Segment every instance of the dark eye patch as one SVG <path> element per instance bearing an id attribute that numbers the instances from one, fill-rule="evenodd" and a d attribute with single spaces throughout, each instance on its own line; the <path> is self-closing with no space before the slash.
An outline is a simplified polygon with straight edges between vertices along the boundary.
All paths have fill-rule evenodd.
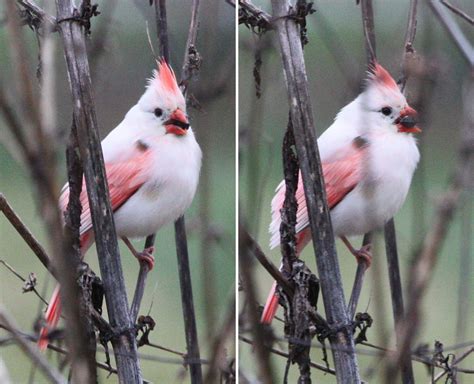
<path id="1" fill-rule="evenodd" d="M 384 107 L 381 109 L 381 113 L 386 116 L 390 115 L 392 112 L 392 108 L 390 107 Z"/>
<path id="2" fill-rule="evenodd" d="M 163 113 L 163 110 L 159 108 L 156 108 L 154 111 L 154 115 L 157 117 L 161 117 Z"/>

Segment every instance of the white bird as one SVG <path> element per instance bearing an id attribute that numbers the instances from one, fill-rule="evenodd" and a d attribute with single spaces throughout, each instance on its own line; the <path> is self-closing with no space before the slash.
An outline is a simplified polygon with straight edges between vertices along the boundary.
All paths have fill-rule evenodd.
<path id="1" fill-rule="evenodd" d="M 417 112 L 408 105 L 404 96 L 391 76 L 382 66 L 375 62 L 370 70 L 365 90 L 354 100 L 339 111 L 333 124 L 318 138 L 318 144 L 331 219 L 335 236 L 339 236 L 356 258 L 362 258 L 371 263 L 370 245 L 358 250 L 354 249 L 346 236 L 362 235 L 382 226 L 395 215 L 405 201 L 420 155 L 412 134 L 422 132 L 416 125 Z M 298 203 L 296 231 L 296 251 L 298 256 L 311 239 L 311 234 L 303 186 L 300 174 L 296 196 Z M 272 219 L 269 230 L 271 235 L 270 247 L 275 249 L 280 243 L 280 210 L 283 204 L 285 192 L 285 184 L 283 180 L 278 186 L 271 205 Z M 271 323 L 278 306 L 278 297 L 274 283 L 263 311 L 262 323 Z"/>
<path id="2" fill-rule="evenodd" d="M 136 105 L 130 109 L 121 123 L 107 135 L 102 144 L 106 173 L 117 236 L 121 237 L 136 257 L 153 268 L 153 247 L 138 253 L 127 238 L 144 237 L 155 233 L 163 226 L 174 221 L 182 215 L 192 202 L 198 183 L 202 154 L 188 121 L 184 96 L 179 88 L 173 71 L 165 61 L 161 61 L 149 82 L 145 92 Z M 91 214 L 84 182 L 80 198 L 82 205 L 81 223 L 80 230 L 81 252 L 83 256 L 94 241 Z M 56 286 L 45 316 L 47 326 L 40 331 L 39 349 L 46 349 L 48 341 L 47 333 L 58 324 L 61 308 L 59 294 L 59 286 Z M 59 202 L 61 210 L 65 212 L 69 199 L 69 185 L 65 184 Z"/>

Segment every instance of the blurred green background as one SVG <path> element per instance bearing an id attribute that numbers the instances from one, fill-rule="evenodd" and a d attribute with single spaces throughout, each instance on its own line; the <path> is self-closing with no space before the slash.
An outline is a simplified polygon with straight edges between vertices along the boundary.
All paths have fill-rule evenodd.
<path id="1" fill-rule="evenodd" d="M 432 221 L 436 202 L 445 190 L 456 162 L 460 129 L 463 123 L 461 94 L 468 75 L 468 66 L 425 2 L 419 2 L 417 34 L 414 47 L 423 60 L 422 69 L 437 72 L 435 81 L 422 82 L 412 77 L 407 88 L 409 103 L 419 109 L 423 133 L 418 137 L 422 160 L 416 172 L 407 201 L 396 217 L 397 238 L 404 288 L 408 284 L 407 278 L 413 255 Z M 242 24 L 239 28 L 239 165 L 240 169 L 239 198 L 241 219 L 276 265 L 280 262 L 279 249 L 270 251 L 268 245 L 269 237 L 267 229 L 270 221 L 270 203 L 275 188 L 282 178 L 281 145 L 288 118 L 287 96 L 275 32 L 270 31 L 259 39 Z M 355 1 L 321 1 L 314 1 L 316 13 L 307 18 L 309 44 L 305 46 L 306 66 L 318 135 L 330 126 L 337 112 L 357 96 L 366 68 L 366 61 L 360 8 Z M 467 249 L 472 260 L 472 217 L 473 193 L 466 193 L 451 225 L 436 266 L 422 310 L 421 329 L 414 344 L 427 343 L 433 349 L 435 339 L 447 346 L 474 339 L 474 271 L 471 264 L 466 274 L 469 296 L 458 297 L 462 248 Z M 367 274 L 357 311 L 370 312 L 375 323 L 368 332 L 369 342 L 384 346 L 393 346 L 393 325 L 391 303 L 383 241 L 380 235 L 375 242 L 373 263 Z M 376 0 L 374 5 L 378 60 L 395 78 L 399 76 L 408 11 L 409 1 Z M 357 264 L 339 240 L 336 240 L 346 299 L 349 298 Z M 382 382 L 382 366 L 378 358 L 359 354 L 362 378 L 373 384 Z M 239 342 L 240 368 L 249 380 L 257 377 L 255 358 L 249 345 Z M 263 304 L 273 280 L 260 265 L 256 265 L 256 278 L 259 302 Z M 256 47 L 262 47 L 261 98 L 257 100 L 253 73 Z M 282 382 L 286 360 L 273 354 L 272 361 L 278 382 Z M 459 305 L 465 308 L 466 331 L 458 336 L 457 313 Z M 312 378 L 317 383 L 335 383 L 335 378 L 313 369 Z M 428 372 L 423 365 L 414 363 L 417 382 L 428 382 Z M 457 22 L 470 41 L 474 41 L 474 30 L 468 23 L 456 17 Z M 312 247 L 308 246 L 302 256 L 312 271 L 316 272 Z M 474 15 L 474 2 L 467 0 L 451 2 L 470 14 Z M 321 349 L 312 348 L 312 360 L 322 364 Z M 283 325 L 275 320 L 273 324 L 276 336 L 283 336 Z M 271 13 L 270 1 L 254 1 L 263 9 Z M 289 382 L 296 383 L 298 370 L 296 366 L 291 368 Z M 474 356 L 469 356 L 461 366 L 474 368 Z M 286 350 L 285 342 L 279 342 L 274 347 Z M 473 383 L 472 375 L 467 375 L 463 383 Z M 238 297 L 242 304 L 244 296 L 242 291 Z M 355 245 L 363 240 L 355 238 Z M 362 345 L 361 350 L 370 350 Z"/>
<path id="2" fill-rule="evenodd" d="M 190 91 L 200 103 L 200 109 L 188 108 L 193 128 L 204 153 L 201 181 L 195 200 L 186 216 L 195 304 L 202 358 L 207 358 L 214 335 L 220 328 L 234 295 L 235 285 L 235 140 L 235 34 L 234 9 L 223 2 L 215 0 L 203 0 L 201 4 L 201 18 L 197 47 L 203 58 L 200 77 L 192 83 Z M 105 43 L 91 61 L 96 110 L 102 138 L 121 121 L 128 109 L 136 103 L 156 65 L 148 42 L 147 27 L 157 54 L 154 9 L 147 1 L 107 1 L 98 1 L 101 15 L 92 20 L 91 48 L 100 39 L 105 39 Z M 147 314 L 148 308 L 157 325 L 151 336 L 150 341 L 182 352 L 186 351 L 175 250 L 173 225 L 159 231 L 156 242 L 156 264 L 148 279 L 141 312 Z M 48 248 L 42 222 L 35 204 L 35 190 L 1 117 L 0 122 L 0 191 L 43 245 Z M 55 283 L 19 236 L 2 215 L 0 219 L 0 259 L 5 260 L 23 276 L 34 271 L 38 277 L 38 290 L 48 298 Z M 0 300 L 15 318 L 23 331 L 31 332 L 34 321 L 42 308 L 34 294 L 21 294 L 22 283 L 0 264 Z M 168 21 L 172 67 L 180 74 L 190 19 L 191 0 L 168 1 Z M 60 39 L 56 38 L 56 51 L 58 118 L 58 124 L 63 146 L 60 155 L 59 184 L 63 183 L 66 178 L 64 155 L 65 143 L 71 122 L 72 109 Z M 144 378 L 154 383 L 174 383 L 189 382 L 189 377 L 181 364 L 169 364 L 143 359 L 141 363 Z M 0 355 L 7 367 L 13 383 L 27 383 L 30 377 L 31 363 L 14 345 L 0 348 Z M 15 92 L 9 80 L 11 70 L 6 29 L 0 26 L 0 59 L 2 84 L 10 88 L 10 95 L 14 100 Z M 130 303 L 138 271 L 138 264 L 125 247 L 120 243 L 123 265 Z M 33 32 L 25 26 L 24 35 L 28 43 L 31 73 L 35 73 L 37 62 L 37 43 Z M 140 349 L 141 353 L 179 361 L 179 357 L 161 351 L 145 347 Z M 99 271 L 94 246 L 85 259 L 98 274 Z M 229 358 L 235 357 L 233 338 L 227 344 Z M 32 380 L 36 383 L 46 382 L 38 370 Z M 114 374 L 107 379 L 102 370 L 102 382 L 117 382 Z M 99 352 L 98 361 L 104 361 L 104 354 Z M 206 295 L 204 289 L 205 282 L 211 294 Z M 51 361 L 57 362 L 56 355 L 50 355 Z M 0 338 L 8 335 L 0 329 Z M 4 17 L 3 4 L 0 13 Z M 141 247 L 142 240 L 135 243 Z"/>

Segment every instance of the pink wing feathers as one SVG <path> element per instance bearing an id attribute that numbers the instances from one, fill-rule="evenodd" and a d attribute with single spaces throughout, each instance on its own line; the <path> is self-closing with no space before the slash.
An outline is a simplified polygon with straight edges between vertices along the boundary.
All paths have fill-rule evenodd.
<path id="1" fill-rule="evenodd" d="M 333 208 L 351 191 L 355 188 L 362 178 L 364 147 L 360 148 L 355 146 L 351 146 L 346 156 L 330 162 L 323 162 L 322 167 L 329 209 Z M 299 173 L 298 187 L 295 195 L 298 203 L 296 231 L 296 250 L 298 255 L 311 239 L 311 234 L 301 173 Z M 276 189 L 276 194 L 273 199 L 271 204 L 272 220 L 270 227 L 271 238 L 269 247 L 274 248 L 280 244 L 280 234 L 279 230 L 281 221 L 281 215 L 280 211 L 283 205 L 285 194 L 285 184 L 283 180 Z M 279 297 L 276 293 L 276 282 L 274 282 L 269 294 L 262 313 L 261 322 L 265 324 L 270 324 L 278 308 Z"/>
<path id="2" fill-rule="evenodd" d="M 323 163 L 322 167 L 329 209 L 333 208 L 358 184 L 362 177 L 362 164 L 364 151 L 358 148 L 352 146 L 346 156 L 333 161 Z M 283 205 L 285 193 L 285 184 L 283 180 L 276 189 L 276 193 L 271 203 L 272 221 L 270 225 L 271 240 L 270 243 L 271 248 L 274 248 L 280 244 L 280 238 L 279 229 L 281 221 L 280 215 L 280 211 Z M 298 205 L 296 231 L 300 236 L 302 241 L 308 242 L 309 241 L 303 232 L 309 225 L 309 220 L 306 207 L 306 203 L 302 178 L 300 172 L 296 194 Z M 303 247 L 298 247 L 300 252 Z"/>
<path id="3" fill-rule="evenodd" d="M 126 161 L 115 163 L 105 164 L 107 178 L 112 209 L 114 212 L 128 200 L 143 184 L 147 179 L 149 174 L 151 155 L 150 151 L 140 152 L 136 151 L 138 153 Z M 82 206 L 81 223 L 80 233 L 82 237 L 92 228 L 92 221 L 88 198 L 84 179 L 80 198 Z M 69 191 L 68 184 L 66 184 L 60 197 L 60 208 L 63 212 L 66 210 L 69 199 Z"/>

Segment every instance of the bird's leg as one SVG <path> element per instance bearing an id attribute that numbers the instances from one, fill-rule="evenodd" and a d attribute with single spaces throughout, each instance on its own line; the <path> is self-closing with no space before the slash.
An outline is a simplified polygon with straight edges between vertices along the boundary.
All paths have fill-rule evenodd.
<path id="1" fill-rule="evenodd" d="M 141 252 L 137 251 L 133 246 L 128 238 L 124 237 L 122 237 L 123 242 L 124 242 L 134 256 L 138 259 L 140 263 L 146 263 L 148 266 L 149 270 L 153 270 L 155 260 L 153 255 L 154 249 L 154 247 L 152 246 L 145 249 Z"/>
<path id="2" fill-rule="evenodd" d="M 370 267 L 372 258 L 371 248 L 371 244 L 370 243 L 365 245 L 361 248 L 358 250 L 356 250 L 345 236 L 340 236 L 341 239 L 349 250 L 356 258 L 358 263 L 362 262 L 366 262 L 367 268 Z"/>

